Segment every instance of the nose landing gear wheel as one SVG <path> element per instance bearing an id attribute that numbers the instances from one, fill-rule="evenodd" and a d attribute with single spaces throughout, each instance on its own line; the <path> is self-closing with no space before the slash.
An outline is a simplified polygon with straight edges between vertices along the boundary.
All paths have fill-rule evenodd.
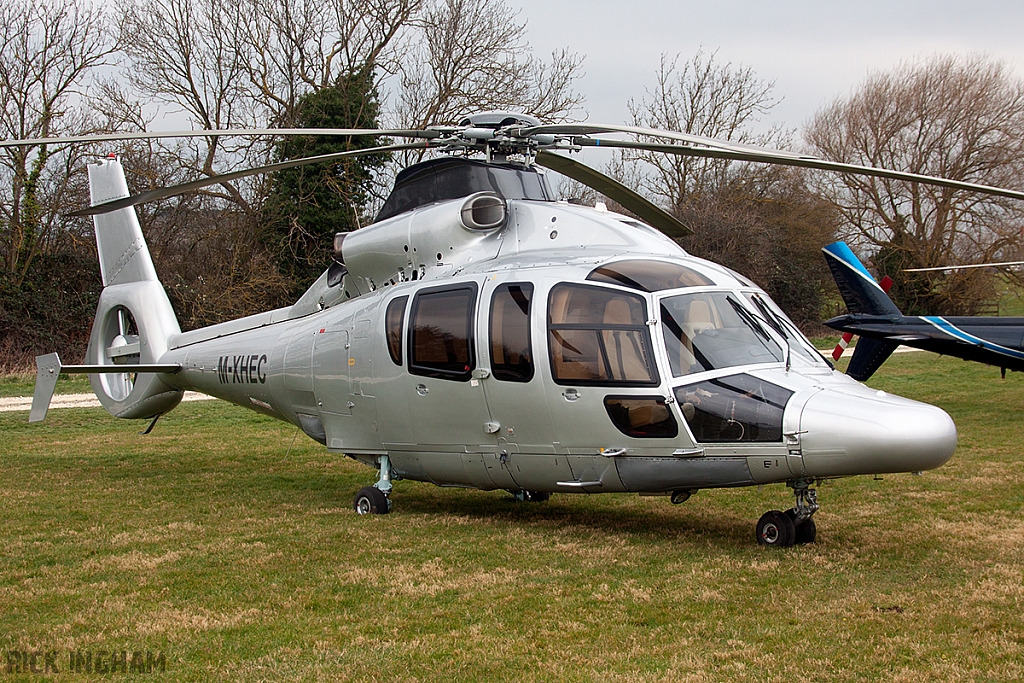
<path id="1" fill-rule="evenodd" d="M 785 547 L 792 546 L 796 539 L 797 529 L 792 520 L 784 512 L 774 510 L 765 513 L 759 520 L 756 526 L 755 533 L 758 544 L 766 546 Z"/>
<path id="2" fill-rule="evenodd" d="M 356 495 L 354 501 L 354 508 L 357 513 L 361 515 L 370 514 L 386 514 L 390 512 L 390 502 L 387 496 L 379 489 L 371 485 L 360 490 Z"/>
<path id="3" fill-rule="evenodd" d="M 799 524 L 795 523 L 796 511 L 791 509 L 786 511 L 787 517 L 794 521 L 795 527 L 795 545 L 801 545 L 814 543 L 816 539 L 816 526 L 813 518 L 808 517 Z"/>

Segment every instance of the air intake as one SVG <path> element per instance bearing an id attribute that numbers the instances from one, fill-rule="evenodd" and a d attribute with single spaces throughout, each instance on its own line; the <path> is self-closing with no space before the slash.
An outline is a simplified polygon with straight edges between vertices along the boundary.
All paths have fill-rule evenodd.
<path id="1" fill-rule="evenodd" d="M 502 227 L 505 223 L 507 216 L 507 207 L 503 198 L 494 193 L 483 192 L 471 196 L 464 204 L 461 210 L 461 221 L 466 228 L 475 231 L 490 231 Z"/>

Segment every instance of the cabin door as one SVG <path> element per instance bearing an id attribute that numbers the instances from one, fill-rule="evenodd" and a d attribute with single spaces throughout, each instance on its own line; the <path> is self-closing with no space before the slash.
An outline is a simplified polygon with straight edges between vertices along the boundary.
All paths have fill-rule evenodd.
<path id="1" fill-rule="evenodd" d="M 469 282 L 421 290 L 413 299 L 409 316 L 408 341 L 408 363 L 404 389 L 409 412 L 410 434 L 419 451 L 476 453 L 496 450 L 497 438 L 478 377 L 474 333 L 477 285 Z"/>

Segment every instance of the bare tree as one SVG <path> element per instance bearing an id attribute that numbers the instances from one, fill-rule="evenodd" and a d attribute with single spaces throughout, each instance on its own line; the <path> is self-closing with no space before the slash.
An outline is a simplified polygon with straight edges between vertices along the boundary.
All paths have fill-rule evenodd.
<path id="1" fill-rule="evenodd" d="M 837 220 L 834 211 L 807 189 L 802 171 L 719 160 L 671 156 L 658 153 L 628 151 L 615 156 L 607 172 L 662 204 L 695 232 L 678 241 L 689 251 L 737 270 L 760 284 L 800 325 L 813 327 L 821 312 L 828 275 L 818 251 L 834 234 Z M 777 102 L 772 94 L 773 83 L 759 78 L 750 68 L 717 61 L 716 55 L 700 51 L 686 62 L 662 56 L 654 86 L 642 100 L 629 102 L 633 125 L 676 131 L 748 144 L 783 146 L 788 136 L 779 125 L 756 130 L 761 117 L 768 114 Z"/>
<path id="2" fill-rule="evenodd" d="M 702 49 L 680 67 L 678 56 L 671 59 L 663 55 L 655 85 L 642 100 L 629 102 L 633 125 L 683 132 L 701 136 L 757 145 L 783 145 L 786 137 L 777 125 L 759 134 L 753 129 L 761 116 L 768 114 L 777 102 L 772 93 L 775 83 L 758 78 L 751 68 L 716 61 L 716 53 L 707 54 Z M 718 192 L 736 179 L 737 167 L 746 176 L 759 172 L 748 165 L 720 160 L 670 156 L 655 153 L 631 152 L 620 155 L 612 171 L 636 184 L 674 210 L 681 210 L 690 202 Z"/>
<path id="3" fill-rule="evenodd" d="M 582 106 L 583 96 L 572 88 L 581 75 L 582 57 L 564 50 L 554 52 L 547 64 L 535 57 L 525 39 L 525 22 L 518 21 L 518 15 L 499 0 L 438 0 L 425 10 L 404 60 L 399 66 L 397 100 L 392 115 L 394 122 L 404 126 L 419 127 L 437 123 L 456 123 L 459 117 L 474 111 L 509 110 L 531 114 L 549 122 L 565 121 Z"/>
<path id="4" fill-rule="evenodd" d="M 127 79 L 141 96 L 185 112 L 193 125 L 206 129 L 217 129 L 252 126 L 254 122 L 252 99 L 246 89 L 248 56 L 243 47 L 243 32 L 238 19 L 246 9 L 242 0 L 198 0 L 194 2 L 178 2 L 174 0 L 141 0 L 123 5 L 125 50 L 130 60 Z M 197 174 L 216 175 L 220 155 L 245 150 L 246 144 L 214 137 L 179 144 L 179 163 Z M 244 210 L 250 210 L 250 201 L 233 183 L 222 183 L 223 192 L 208 192 L 238 205 Z"/>
<path id="5" fill-rule="evenodd" d="M 263 115 L 271 125 L 286 127 L 294 123 L 299 99 L 303 94 L 338 85 L 341 80 L 352 74 L 366 75 L 379 68 L 386 72 L 395 70 L 401 53 L 400 38 L 420 10 L 422 0 L 302 0 L 295 2 L 284 0 L 245 0 L 247 7 L 244 17 L 245 46 L 249 56 L 246 69 L 253 88 L 252 95 L 265 111 Z"/>
<path id="6" fill-rule="evenodd" d="M 981 57 L 943 56 L 871 76 L 848 98 L 838 100 L 819 111 L 805 132 L 808 143 L 822 156 L 839 161 L 885 167 L 965 181 L 1021 189 L 1024 170 L 1024 83 L 1000 63 Z M 949 313 L 973 311 L 984 299 L 992 279 L 979 271 L 912 275 L 902 269 L 996 260 L 1019 254 L 1024 206 L 1019 202 L 932 186 L 881 179 L 845 175 L 821 177 L 821 190 L 843 213 L 846 237 L 876 253 L 875 266 L 896 280 L 896 294 L 910 310 Z"/>
<path id="7" fill-rule="evenodd" d="M 129 60 L 128 79 L 141 98 L 162 103 L 187 114 L 192 126 L 207 128 L 254 127 L 286 127 L 295 125 L 302 96 L 337 85 L 353 74 L 373 74 L 381 64 L 392 64 L 396 59 L 396 44 L 420 7 L 420 0 L 201 0 L 184 4 L 173 0 L 123 0 L 126 50 Z M 178 163 L 195 175 L 215 175 L 226 165 L 266 163 L 274 151 L 270 140 L 249 141 L 212 137 L 177 145 Z M 244 185 L 223 182 L 221 191 L 207 190 L 202 194 L 227 201 L 250 213 L 258 209 L 267 188 L 257 179 Z"/>
<path id="8" fill-rule="evenodd" d="M 83 111 L 84 91 L 93 68 L 105 63 L 117 46 L 103 11 L 79 4 L 76 0 L 12 0 L 0 7 L 0 98 L 4 103 L 0 115 L 0 137 L 11 139 L 25 139 L 85 131 L 90 126 Z M 70 197 L 80 201 L 82 185 L 75 175 L 80 158 L 73 148 L 42 145 L 4 149 L 0 157 L 0 177 L 8 190 L 0 204 L 3 226 L 0 232 L 0 247 L 8 280 L 20 288 L 35 257 L 52 241 L 67 234 L 68 221 L 62 215 Z"/>
<path id="9" fill-rule="evenodd" d="M 126 52 L 130 62 L 126 77 L 138 97 L 184 112 L 193 127 L 210 128 L 294 126 L 300 124 L 302 103 L 321 90 L 345 87 L 353 77 L 371 79 L 379 64 L 394 58 L 393 45 L 419 7 L 419 0 L 204 0 L 184 4 L 171 0 L 124 0 Z M 202 190 L 197 196 L 172 200 L 141 209 L 142 219 L 154 240 L 156 261 L 187 324 L 199 324 L 281 303 L 289 287 L 276 269 L 275 255 L 258 248 L 264 235 L 265 203 L 271 185 L 267 178 L 253 178 Z M 217 174 L 229 166 L 260 165 L 280 152 L 271 140 L 245 140 L 215 136 L 171 145 L 131 146 L 132 161 L 154 186 Z M 149 125 L 135 111 L 130 97 L 108 97 L 115 106 L 108 116 L 134 128 Z"/>

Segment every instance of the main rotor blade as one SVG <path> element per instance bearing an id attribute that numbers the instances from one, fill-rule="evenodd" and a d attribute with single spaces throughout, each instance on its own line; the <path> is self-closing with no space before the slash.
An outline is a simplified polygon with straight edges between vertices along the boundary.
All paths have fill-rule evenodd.
<path id="1" fill-rule="evenodd" d="M 692 234 L 692 230 L 673 216 L 634 191 L 610 177 L 584 164 L 564 156 L 541 150 L 537 154 L 536 163 L 562 174 L 591 188 L 606 196 L 671 237 L 679 237 Z"/>
<path id="2" fill-rule="evenodd" d="M 536 127 L 510 129 L 511 134 L 525 137 L 544 134 L 576 136 L 609 133 L 628 133 L 677 140 L 685 143 L 703 145 L 719 149 L 740 152 L 768 152 L 779 156 L 799 158 L 797 153 L 765 148 L 684 133 L 632 126 L 605 124 L 553 124 Z M 593 140 L 595 146 L 606 146 L 615 141 L 603 140 Z"/>
<path id="3" fill-rule="evenodd" d="M 1024 192 L 932 176 L 830 161 L 810 156 L 801 156 L 786 152 L 780 153 L 772 150 L 752 148 L 741 150 L 714 149 L 684 145 L 664 145 L 624 141 L 596 140 L 588 138 L 573 138 L 573 144 L 580 146 L 634 149 L 679 155 L 767 163 L 870 176 L 927 184 L 1024 200 Z"/>
<path id="4" fill-rule="evenodd" d="M 1008 262 L 999 262 L 951 266 L 930 267 L 922 268 L 903 269 L 903 272 L 923 272 L 942 271 L 980 268 L 993 267 L 1003 267 L 1020 266 L 1024 265 L 1024 261 L 1010 261 Z"/>
<path id="5" fill-rule="evenodd" d="M 69 214 L 71 216 L 86 216 L 102 214 L 143 203 L 174 196 L 240 178 L 312 164 L 333 161 L 345 158 L 385 152 L 418 149 L 425 149 L 430 145 L 429 141 L 391 145 L 347 151 L 302 158 L 200 179 L 186 183 L 154 190 L 92 206 Z"/>
<path id="6" fill-rule="evenodd" d="M 292 128 L 288 129 L 257 129 L 173 131 L 118 133 L 102 134 L 0 141 L 0 147 L 35 146 L 46 144 L 84 143 L 147 139 L 209 137 L 302 136 L 380 136 L 421 139 L 435 139 L 447 134 L 447 129 L 422 129 L 418 130 L 400 129 L 351 129 Z"/>

